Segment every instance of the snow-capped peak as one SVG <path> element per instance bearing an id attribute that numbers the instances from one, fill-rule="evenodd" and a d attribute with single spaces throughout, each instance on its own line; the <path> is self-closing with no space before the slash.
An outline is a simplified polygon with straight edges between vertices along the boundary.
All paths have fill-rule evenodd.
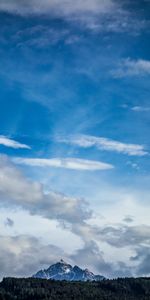
<path id="1" fill-rule="evenodd" d="M 61 280 L 74 281 L 88 281 L 86 280 L 95 281 L 99 281 L 103 279 L 104 279 L 104 277 L 100 275 L 95 275 L 90 271 L 87 269 L 84 270 L 77 266 L 72 267 L 71 265 L 67 263 L 62 259 L 60 261 L 55 264 L 51 265 L 48 269 L 39 271 L 34 275 L 33 276 L 34 278 L 49 279 Z"/>

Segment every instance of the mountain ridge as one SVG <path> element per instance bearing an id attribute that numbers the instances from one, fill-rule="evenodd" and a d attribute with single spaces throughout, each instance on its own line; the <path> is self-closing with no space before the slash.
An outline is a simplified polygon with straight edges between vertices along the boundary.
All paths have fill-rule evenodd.
<path id="1" fill-rule="evenodd" d="M 100 281 L 104 279 L 105 279 L 105 277 L 101 275 L 95 275 L 94 273 L 87 269 L 82 269 L 76 265 L 74 266 L 71 265 L 67 263 L 62 259 L 60 261 L 54 264 L 53 264 L 46 269 L 42 270 L 39 270 L 39 271 L 31 277 L 36 278 L 45 279 L 49 280 L 52 279 L 62 281 L 62 280 L 71 281 Z"/>

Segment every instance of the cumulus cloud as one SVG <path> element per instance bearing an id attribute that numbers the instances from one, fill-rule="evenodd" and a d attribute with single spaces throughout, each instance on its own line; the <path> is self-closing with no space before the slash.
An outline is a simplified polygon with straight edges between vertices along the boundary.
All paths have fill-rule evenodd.
<path id="1" fill-rule="evenodd" d="M 10 147 L 16 149 L 31 149 L 30 146 L 29 146 L 25 144 L 20 143 L 14 140 L 2 135 L 0 135 L 0 145 L 2 145 L 6 147 Z"/>
<path id="2" fill-rule="evenodd" d="M 104 254 L 99 248 L 97 244 L 94 240 L 90 240 L 92 241 L 87 242 L 82 249 L 77 250 L 76 253 L 75 253 L 70 256 L 72 260 L 76 262 L 77 264 L 82 266 L 84 269 L 87 265 L 87 261 L 88 263 L 89 269 L 94 271 L 95 273 L 103 275 L 106 277 L 112 278 L 120 276 L 120 277 L 131 276 L 132 276 L 132 273 L 129 266 L 122 262 L 113 263 L 109 262 L 104 259 Z"/>
<path id="3" fill-rule="evenodd" d="M 77 250 L 76 253 L 72 254 L 71 257 L 75 263 L 83 267 L 84 268 L 86 268 L 87 264 L 87 260 L 88 261 L 88 265 L 91 270 L 94 269 L 94 271 L 101 272 L 98 274 L 104 274 L 105 276 L 112 273 L 112 269 L 110 264 L 105 262 L 104 257 L 103 259 L 103 254 L 99 249 L 99 248 L 96 243 L 92 240 L 88 242 L 87 242 L 82 249 Z"/>
<path id="4" fill-rule="evenodd" d="M 92 240 L 105 242 L 106 243 L 110 246 L 115 248 L 117 249 L 121 248 L 125 248 L 127 247 L 135 251 L 137 247 L 141 246 L 142 245 L 149 246 L 150 242 L 150 226 L 148 225 L 126 225 L 123 223 L 119 224 L 115 224 L 108 226 L 109 225 L 103 226 L 94 226 L 86 223 L 84 224 L 78 224 L 73 230 L 77 235 L 82 236 L 85 244 Z"/>
<path id="5" fill-rule="evenodd" d="M 66 255 L 62 249 L 51 244 L 47 245 L 42 244 L 40 240 L 34 237 L 30 236 L 23 235 L 17 236 L 4 236 L 0 235 L 0 280 L 4 276 L 28 276 L 28 277 L 32 275 L 40 269 L 46 267 L 55 262 L 62 257 L 66 258 Z"/>
<path id="6" fill-rule="evenodd" d="M 110 164 L 109 164 L 102 162 L 90 160 L 81 159 L 73 158 L 53 158 L 49 159 L 31 158 L 14 158 L 13 161 L 18 164 L 23 164 L 32 166 L 43 167 L 52 167 L 69 169 L 78 170 L 87 170 L 91 171 L 96 170 L 104 170 L 111 169 L 114 167 Z"/>
<path id="7" fill-rule="evenodd" d="M 131 260 L 138 263 L 138 266 L 136 268 L 136 274 L 139 276 L 141 276 L 141 274 L 144 276 L 150 276 L 150 247 L 148 246 L 139 246 L 136 250 L 136 254 L 135 256 L 131 258 Z"/>
<path id="8" fill-rule="evenodd" d="M 76 229 L 79 234 L 84 237 L 84 243 L 85 241 L 84 249 L 80 249 L 76 252 L 76 256 L 73 255 L 73 258 L 81 263 L 85 264 L 84 251 L 86 253 L 85 257 L 88 257 L 89 265 L 91 264 L 95 269 L 104 274 L 109 274 L 110 277 L 123 276 L 149 276 L 150 272 L 150 263 L 149 265 L 150 251 L 149 247 L 150 241 L 150 226 L 146 225 L 141 225 L 131 226 L 122 224 L 118 224 L 110 226 L 101 227 L 95 226 L 91 226 L 86 224 L 83 226 L 77 226 Z M 119 262 L 118 260 L 111 264 L 109 261 L 104 260 L 104 256 L 102 250 L 101 252 L 95 241 L 100 243 L 104 242 L 116 249 L 123 249 L 120 251 L 127 251 L 124 249 L 130 249 L 131 253 L 135 253 L 135 255 L 129 256 L 129 263 L 125 262 L 123 258 Z"/>
<path id="9" fill-rule="evenodd" d="M 50 265 L 56 262 L 63 257 L 67 261 L 73 264 L 76 264 L 84 268 L 88 267 L 97 274 L 101 274 L 111 278 L 121 276 L 133 276 L 133 274 L 137 276 L 149 275 L 150 270 L 149 267 L 149 244 L 143 246 L 141 243 L 145 240 L 149 242 L 146 238 L 141 237 L 139 232 L 139 238 L 137 238 L 138 233 L 136 233 L 136 238 L 132 238 L 132 242 L 131 244 L 134 248 L 136 254 L 130 258 L 131 264 L 123 262 L 123 257 L 121 261 L 110 262 L 112 261 L 104 259 L 104 254 L 93 239 L 89 240 L 85 241 L 83 248 L 80 248 L 72 253 L 66 253 L 60 248 L 50 244 L 43 244 L 42 241 L 34 237 L 25 235 L 15 236 L 0 236 L 0 279 L 4 276 L 30 276 L 40 269 L 46 268 Z M 108 230 L 113 239 L 115 232 L 109 228 L 103 233 L 108 243 Z M 121 247 L 131 243 L 131 239 L 127 236 L 123 235 L 122 242 L 125 237 L 126 243 L 121 242 Z M 129 242 L 127 244 L 127 238 L 129 238 Z M 120 231 L 120 236 L 122 235 L 122 231 Z M 147 238 L 149 234 L 147 231 Z M 100 241 L 100 234 L 98 240 Z M 115 247 L 117 247 L 116 243 Z"/>
<path id="10" fill-rule="evenodd" d="M 89 267 L 91 271 L 93 271 L 108 277 L 115 277 L 119 275 L 124 276 L 131 275 L 129 268 L 124 264 L 123 270 L 121 270 L 120 263 L 116 264 L 116 265 L 105 261 L 103 257 L 103 253 L 99 249 L 97 245 L 94 241 L 89 241 L 89 243 L 85 244 L 84 247 L 71 254 L 64 252 L 62 248 L 49 244 L 46 245 L 41 242 L 41 240 L 32 236 L 23 235 L 11 236 L 4 236 L 0 235 L 0 280 L 5 276 L 29 277 L 41 269 L 48 268 L 51 264 L 55 263 L 62 258 L 66 261 L 72 264 L 76 264 L 84 268 Z"/>
<path id="11" fill-rule="evenodd" d="M 0 235 L 0 279 L 5 276 L 16 276 L 18 277 L 25 276 L 29 277 L 35 273 L 40 269 L 48 268 L 48 266 L 56 262 L 62 258 L 66 261 L 72 264 L 76 264 L 84 268 L 88 268 L 95 273 L 104 275 L 111 278 L 121 276 L 131 276 L 134 274 L 141 276 L 142 275 L 148 275 L 150 271 L 149 266 L 149 247 L 141 247 L 136 249 L 136 256 L 131 257 L 131 261 L 135 263 L 132 267 L 123 262 L 118 261 L 118 262 L 113 263 L 104 259 L 104 254 L 99 248 L 97 244 L 94 240 L 88 241 L 84 246 L 73 253 L 65 253 L 62 248 L 55 246 L 51 244 L 43 244 L 41 240 L 32 236 L 25 235 L 9 236 L 4 236 Z"/>
<path id="12" fill-rule="evenodd" d="M 32 203 L 38 203 L 42 198 L 42 187 L 39 183 L 35 182 L 32 182 L 23 176 L 23 174 L 9 162 L 9 159 L 5 156 L 0 155 L 0 193 L 4 200 L 5 198 L 9 200 L 11 199 L 15 201 L 16 205 L 24 202 L 27 206 L 27 203 L 31 204 Z"/>
<path id="13" fill-rule="evenodd" d="M 44 188 L 41 184 L 37 182 L 33 182 L 24 176 L 21 171 L 16 168 L 13 164 L 9 162 L 8 158 L 5 156 L 0 156 L 0 194 L 2 199 L 1 201 L 1 205 L 18 206 L 28 211 L 32 214 L 36 214 L 50 219 L 55 219 L 61 221 L 72 223 L 81 223 L 87 219 L 91 217 L 91 212 L 88 207 L 87 202 L 83 199 L 74 198 L 68 197 L 62 194 L 51 191 L 47 193 L 44 192 Z"/>
<path id="14" fill-rule="evenodd" d="M 116 69 L 112 71 L 111 72 L 112 75 L 117 78 L 127 77 L 140 76 L 149 76 L 150 74 L 150 61 L 148 60 L 141 59 L 135 60 L 130 59 L 132 58 L 128 58 L 121 61 Z"/>
<path id="15" fill-rule="evenodd" d="M 98 137 L 87 135 L 74 135 L 76 136 L 60 137 L 56 137 L 56 139 L 58 142 L 62 142 L 67 144 L 76 145 L 80 147 L 85 148 L 95 147 L 100 150 L 111 151 L 118 152 L 116 153 L 121 153 L 133 156 L 143 156 L 147 154 L 148 154 L 145 149 L 143 145 L 133 144 L 124 143 L 119 141 L 114 140 L 102 137 Z"/>
<path id="16" fill-rule="evenodd" d="M 102 239 L 112 246 L 117 247 L 115 248 L 130 247 L 135 247 L 142 244 L 146 245 L 150 245 L 150 226 L 146 225 L 126 226 L 122 225 L 120 226 L 106 226 L 106 227 L 102 229 L 103 228 L 96 229 L 96 234 Z"/>

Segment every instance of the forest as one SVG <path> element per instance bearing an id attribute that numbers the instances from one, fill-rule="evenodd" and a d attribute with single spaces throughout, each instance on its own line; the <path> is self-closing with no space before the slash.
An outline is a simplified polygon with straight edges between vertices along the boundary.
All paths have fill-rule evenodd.
<path id="1" fill-rule="evenodd" d="M 97 282 L 76 282 L 58 281 L 41 279 L 29 278 L 4 278 L 0 284 L 0 300 L 40 300 L 109 300 L 150 300 L 150 278 L 121 278 L 110 280 L 104 280 Z"/>

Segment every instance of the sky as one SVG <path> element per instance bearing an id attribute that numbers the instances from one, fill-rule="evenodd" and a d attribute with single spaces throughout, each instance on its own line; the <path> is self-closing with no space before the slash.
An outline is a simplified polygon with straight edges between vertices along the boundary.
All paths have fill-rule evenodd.
<path id="1" fill-rule="evenodd" d="M 7 276 L 30 276 L 39 270 L 45 268 L 61 259 L 110 278 L 121 276 L 150 276 L 150 166 L 149 162 L 150 148 L 149 130 L 150 126 L 150 12 L 150 0 L 126 0 L 29 0 L 0 0 L 0 278 Z"/>

